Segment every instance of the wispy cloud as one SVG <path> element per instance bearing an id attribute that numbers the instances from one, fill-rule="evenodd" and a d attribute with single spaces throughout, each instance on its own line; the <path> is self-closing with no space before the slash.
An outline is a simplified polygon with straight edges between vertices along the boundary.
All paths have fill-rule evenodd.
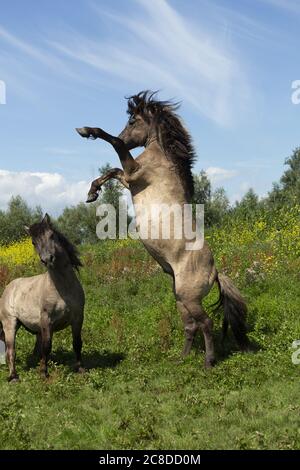
<path id="1" fill-rule="evenodd" d="M 215 184 L 225 180 L 231 179 L 237 175 L 237 171 L 235 170 L 229 170 L 218 167 L 210 167 L 205 170 L 212 184 Z"/>
<path id="2" fill-rule="evenodd" d="M 78 153 L 78 151 L 73 149 L 64 148 L 54 147 L 47 147 L 43 150 L 47 153 L 53 155 L 70 156 L 77 155 Z"/>
<path id="3" fill-rule="evenodd" d="M 63 60 L 55 55 L 44 49 L 44 47 L 39 48 L 35 46 L 13 34 L 6 29 L 0 25 L 0 39 L 5 42 L 10 46 L 22 53 L 23 55 L 28 56 L 34 60 L 53 70 L 55 73 L 68 75 L 74 79 L 78 79 L 79 77 L 71 71 L 71 69 L 65 64 Z"/>
<path id="4" fill-rule="evenodd" d="M 84 181 L 71 182 L 58 173 L 24 172 L 16 172 L 0 170 L 0 209 L 5 209 L 9 201 L 12 196 L 20 195 L 32 206 L 41 205 L 44 210 L 57 214 L 66 206 L 76 204 L 81 201 L 85 201 L 89 184 Z"/>
<path id="5" fill-rule="evenodd" d="M 300 14 L 300 4 L 299 0 L 259 0 L 262 2 L 281 9 L 294 14 Z"/>
<path id="6" fill-rule="evenodd" d="M 146 88 L 166 90 L 170 95 L 189 103 L 199 113 L 221 125 L 231 124 L 235 112 L 242 107 L 248 94 L 247 81 L 243 73 L 241 65 L 227 46 L 217 36 L 215 31 L 207 32 L 198 24 L 196 28 L 192 21 L 183 17 L 165 0 L 135 0 L 139 8 L 135 8 L 135 12 L 125 17 L 111 12 L 105 12 L 96 5 L 92 6 L 102 21 L 108 17 L 123 38 L 122 42 L 112 39 L 94 38 L 83 36 L 74 30 L 54 40 L 50 38 L 48 43 L 63 55 L 102 71 L 108 78 L 114 77 L 122 80 L 122 87 L 124 90 L 124 81 L 136 86 L 137 90 Z"/>

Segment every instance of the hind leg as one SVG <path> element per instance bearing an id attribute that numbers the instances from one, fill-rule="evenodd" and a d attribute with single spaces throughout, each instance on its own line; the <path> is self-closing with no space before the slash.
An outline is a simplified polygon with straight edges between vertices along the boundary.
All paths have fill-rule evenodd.
<path id="1" fill-rule="evenodd" d="M 73 349 L 76 357 L 76 360 L 75 371 L 79 373 L 84 373 L 85 371 L 83 367 L 82 366 L 82 356 L 81 358 L 82 342 L 81 333 L 83 317 L 72 324 Z"/>
<path id="2" fill-rule="evenodd" d="M 32 355 L 40 358 L 41 356 L 41 344 L 42 342 L 40 333 L 39 332 L 36 336 L 36 340 L 34 348 L 32 354 L 34 354 Z"/>
<path id="3" fill-rule="evenodd" d="M 185 342 L 182 355 L 186 356 L 190 353 L 194 339 L 198 331 L 201 330 L 203 334 L 205 343 L 205 367 L 209 368 L 213 366 L 215 362 L 214 348 L 212 331 L 213 329 L 213 322 L 208 316 L 203 308 L 199 303 L 198 299 L 194 301 L 187 299 L 188 300 L 182 299 L 176 302 L 181 314 L 184 325 L 185 335 Z"/>

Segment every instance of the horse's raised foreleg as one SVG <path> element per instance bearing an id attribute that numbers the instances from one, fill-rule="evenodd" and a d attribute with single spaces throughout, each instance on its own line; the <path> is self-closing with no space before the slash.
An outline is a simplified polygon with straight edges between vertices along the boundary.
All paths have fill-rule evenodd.
<path id="1" fill-rule="evenodd" d="M 125 188 L 129 189 L 129 186 L 125 178 L 125 176 L 124 171 L 118 168 L 115 168 L 98 178 L 93 181 L 91 185 L 90 189 L 88 193 L 88 198 L 86 202 L 91 203 L 89 202 L 94 202 L 98 197 L 100 189 L 101 191 L 101 186 L 109 180 L 112 179 L 117 179 Z"/>
<path id="2" fill-rule="evenodd" d="M 15 364 L 16 353 L 15 352 L 15 342 L 17 327 L 17 321 L 13 321 L 8 326 L 7 324 L 3 325 L 5 340 L 6 354 L 6 358 L 7 364 L 9 368 L 9 373 L 8 382 L 15 382 L 19 380 L 19 378 L 16 371 Z"/>
<path id="3" fill-rule="evenodd" d="M 111 135 L 99 128 L 84 127 L 82 128 L 77 128 L 76 130 L 81 137 L 95 139 L 99 138 L 111 144 L 114 148 L 120 159 L 123 168 L 126 173 L 130 175 L 132 173 L 136 171 L 139 167 L 138 163 L 134 159 L 124 143 L 122 139 Z"/>
<path id="4" fill-rule="evenodd" d="M 82 366 L 82 359 L 81 355 L 82 345 L 81 331 L 82 327 L 82 322 L 83 318 L 72 324 L 73 347 L 76 358 L 76 363 L 75 368 L 76 372 L 80 373 L 84 373 L 84 369 Z"/>

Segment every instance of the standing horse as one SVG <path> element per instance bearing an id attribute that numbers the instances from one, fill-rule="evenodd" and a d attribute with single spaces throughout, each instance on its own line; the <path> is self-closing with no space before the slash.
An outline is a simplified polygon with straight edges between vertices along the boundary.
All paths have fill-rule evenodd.
<path id="1" fill-rule="evenodd" d="M 176 113 L 178 106 L 166 101 L 158 101 L 152 93 L 146 91 L 128 98 L 128 107 L 129 121 L 119 137 L 114 137 L 98 128 L 85 127 L 76 129 L 82 137 L 95 139 L 100 138 L 111 144 L 119 156 L 123 169 L 115 168 L 93 182 L 90 189 L 87 202 L 91 202 L 97 199 L 101 185 L 111 178 L 117 178 L 131 193 L 136 214 L 137 228 L 142 223 L 143 209 L 150 209 L 152 205 L 178 205 L 182 207 L 192 201 L 193 193 L 193 176 L 191 170 L 195 155 L 190 137 Z M 181 314 L 184 325 L 186 339 L 183 351 L 184 356 L 189 354 L 197 331 L 201 329 L 204 336 L 206 352 L 205 367 L 212 367 L 215 361 L 212 331 L 213 323 L 206 313 L 201 302 L 216 282 L 220 292 L 219 304 L 224 306 L 223 334 L 225 334 L 229 324 L 242 351 L 250 348 L 246 332 L 245 318 L 247 309 L 244 299 L 229 278 L 217 272 L 212 254 L 206 242 L 199 250 L 186 250 L 186 238 L 179 240 L 173 236 L 166 240 L 161 235 L 157 238 L 141 237 L 141 241 L 152 256 L 173 279 L 173 288 L 178 308 Z M 145 147 L 145 149 L 135 160 L 129 151 L 136 147 Z M 157 222 L 150 220 L 152 225 Z"/>
<path id="2" fill-rule="evenodd" d="M 81 333 L 85 300 L 84 292 L 75 272 L 81 265 L 75 247 L 51 225 L 50 217 L 46 214 L 42 222 L 25 228 L 42 262 L 49 269 L 43 274 L 26 278 L 15 279 L 5 289 L 0 302 L 0 338 L 4 339 L 6 348 L 6 357 L 9 368 L 9 381 L 17 381 L 18 377 L 15 367 L 15 339 L 18 328 L 22 325 L 32 333 L 36 334 L 37 338 L 34 352 L 39 354 L 41 359 L 40 368 L 42 376 L 48 377 L 47 363 L 51 349 L 53 332 L 72 326 L 73 346 L 76 357 L 76 371 L 83 372 L 81 364 L 81 352 L 82 346 Z"/>

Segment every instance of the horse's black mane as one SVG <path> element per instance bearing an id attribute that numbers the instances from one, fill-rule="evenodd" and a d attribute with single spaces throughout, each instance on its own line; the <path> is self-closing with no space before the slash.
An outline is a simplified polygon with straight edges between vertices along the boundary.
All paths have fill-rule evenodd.
<path id="1" fill-rule="evenodd" d="M 157 130 L 157 135 L 159 143 L 163 150 L 167 158 L 171 159 L 177 172 L 183 181 L 184 187 L 188 197 L 192 198 L 194 193 L 194 185 L 192 171 L 192 167 L 196 157 L 191 137 L 183 125 L 176 112 L 179 107 L 179 103 L 174 103 L 170 101 L 160 101 L 154 98 L 157 92 L 143 91 L 128 98 L 128 106 L 127 113 L 131 116 L 139 114 L 149 122 L 153 119 Z"/>
<path id="2" fill-rule="evenodd" d="M 47 229 L 53 231 L 56 235 L 60 243 L 67 252 L 72 266 L 77 270 L 83 266 L 79 258 L 78 251 L 76 247 L 60 232 L 50 223 L 44 221 L 30 225 L 29 232 L 32 238 L 38 238 L 44 234 Z"/>

